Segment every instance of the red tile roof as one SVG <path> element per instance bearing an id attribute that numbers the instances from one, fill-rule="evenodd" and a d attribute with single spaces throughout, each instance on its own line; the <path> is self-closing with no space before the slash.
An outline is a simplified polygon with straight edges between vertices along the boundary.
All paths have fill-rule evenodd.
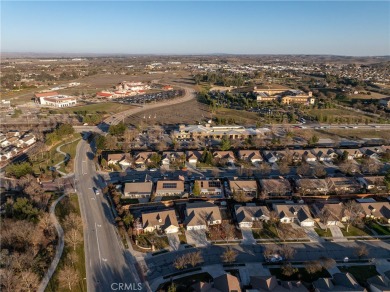
<path id="1" fill-rule="evenodd" d="M 58 95 L 58 93 L 56 92 L 43 92 L 41 93 L 35 93 L 35 97 L 39 98 L 40 97 L 49 97 Z"/>

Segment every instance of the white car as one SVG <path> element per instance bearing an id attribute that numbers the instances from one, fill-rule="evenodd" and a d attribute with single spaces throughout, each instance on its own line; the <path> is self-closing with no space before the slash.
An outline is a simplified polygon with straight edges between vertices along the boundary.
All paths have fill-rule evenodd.
<path id="1" fill-rule="evenodd" d="M 96 188 L 95 193 L 95 195 L 100 195 L 99 189 L 98 191 Z"/>

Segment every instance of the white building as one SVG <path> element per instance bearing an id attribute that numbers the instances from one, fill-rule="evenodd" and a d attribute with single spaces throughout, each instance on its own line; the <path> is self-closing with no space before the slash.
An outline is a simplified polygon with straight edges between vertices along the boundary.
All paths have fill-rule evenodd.
<path id="1" fill-rule="evenodd" d="M 35 95 L 35 99 L 36 103 L 38 103 L 44 106 L 55 107 L 60 108 L 74 106 L 78 103 L 76 97 L 69 96 L 65 95 L 61 95 L 56 92 L 45 92 L 43 93 L 36 93 Z"/>

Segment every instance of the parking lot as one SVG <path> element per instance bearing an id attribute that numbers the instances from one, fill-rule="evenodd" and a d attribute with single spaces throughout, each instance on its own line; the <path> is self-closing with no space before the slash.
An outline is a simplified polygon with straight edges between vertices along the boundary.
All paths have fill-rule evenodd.
<path id="1" fill-rule="evenodd" d="M 120 103 L 137 104 L 141 104 L 153 102 L 157 102 L 169 99 L 172 99 L 180 96 L 184 96 L 185 92 L 184 90 L 169 90 L 171 91 L 166 91 L 162 92 L 145 94 L 133 96 L 130 96 L 116 99 L 116 101 Z"/>

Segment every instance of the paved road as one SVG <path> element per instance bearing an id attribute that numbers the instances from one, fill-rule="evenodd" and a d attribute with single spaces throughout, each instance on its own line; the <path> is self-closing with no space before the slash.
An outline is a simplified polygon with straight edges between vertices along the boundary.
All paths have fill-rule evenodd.
<path id="1" fill-rule="evenodd" d="M 315 260 L 322 256 L 330 257 L 336 260 L 342 260 L 346 257 L 352 259 L 356 258 L 355 250 L 358 242 L 352 241 L 347 242 L 295 243 L 290 243 L 289 246 L 292 246 L 297 252 L 294 258 L 295 261 L 300 261 Z M 194 251 L 192 248 L 155 256 L 145 259 L 149 270 L 148 279 L 150 281 L 164 275 L 168 275 L 178 271 L 171 265 L 177 256 Z M 264 247 L 269 246 L 273 246 L 273 244 L 261 245 L 246 245 L 230 246 L 238 252 L 237 262 L 241 263 L 264 262 L 263 253 Z M 390 243 L 383 241 L 365 241 L 358 244 L 366 244 L 369 250 L 369 258 L 390 258 Z M 198 248 L 202 253 L 205 265 L 221 264 L 221 254 L 226 250 L 224 246 L 211 245 L 204 248 Z"/>
<path id="2" fill-rule="evenodd" d="M 77 145 L 77 153 L 75 161 L 75 172 L 76 186 L 79 199 L 84 226 L 84 233 L 87 279 L 87 285 L 88 291 L 112 291 L 119 287 L 118 284 L 123 283 L 137 285 L 140 281 L 134 265 L 134 260 L 129 251 L 124 249 L 121 240 L 113 223 L 114 219 L 106 199 L 100 189 L 100 195 L 95 195 L 94 189 L 99 189 L 104 185 L 101 179 L 96 172 L 91 147 L 84 139 Z"/>

